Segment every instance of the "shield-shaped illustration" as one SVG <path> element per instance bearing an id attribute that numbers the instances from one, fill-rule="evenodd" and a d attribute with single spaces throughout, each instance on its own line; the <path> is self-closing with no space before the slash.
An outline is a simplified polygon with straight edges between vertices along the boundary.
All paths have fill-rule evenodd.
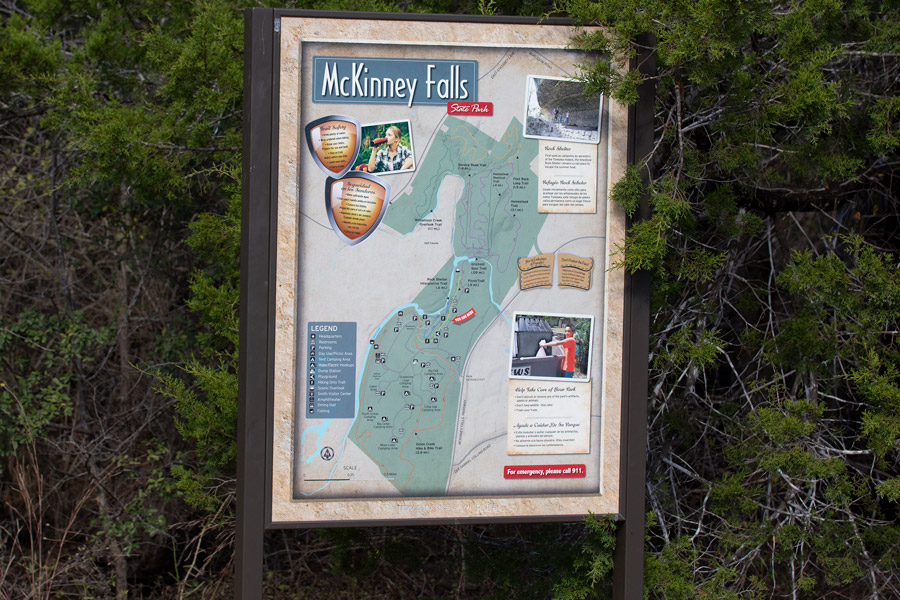
<path id="1" fill-rule="evenodd" d="M 330 177 L 326 178 L 325 195 L 326 211 L 330 222 L 336 234 L 348 245 L 358 244 L 368 237 L 378 226 L 382 220 L 390 201 L 391 188 L 389 183 L 378 176 L 362 172 L 353 172 L 353 174 L 339 179 Z"/>
<path id="2" fill-rule="evenodd" d="M 346 174 L 353 166 L 359 153 L 361 128 L 359 121 L 351 117 L 338 115 L 329 115 L 310 122 L 305 128 L 306 138 L 309 150 L 316 164 L 328 174 L 339 178 Z"/>

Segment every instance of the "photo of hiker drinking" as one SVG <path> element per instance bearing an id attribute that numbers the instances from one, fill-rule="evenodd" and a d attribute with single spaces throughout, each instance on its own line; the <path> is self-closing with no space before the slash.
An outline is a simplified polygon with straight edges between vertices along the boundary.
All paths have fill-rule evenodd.
<path id="1" fill-rule="evenodd" d="M 372 173 L 387 174 L 403 171 L 412 171 L 415 167 L 415 162 L 409 125 L 409 121 L 397 122 L 362 126 L 362 144 L 356 169 Z"/>

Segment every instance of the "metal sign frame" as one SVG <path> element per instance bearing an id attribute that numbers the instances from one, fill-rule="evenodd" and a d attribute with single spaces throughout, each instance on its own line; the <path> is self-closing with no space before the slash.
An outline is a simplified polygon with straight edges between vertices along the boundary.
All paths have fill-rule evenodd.
<path id="1" fill-rule="evenodd" d="M 282 18 L 366 19 L 477 24 L 502 24 L 537 25 L 537 20 L 524 18 L 322 12 L 253 8 L 245 12 L 244 146 L 243 167 L 238 438 L 238 469 L 235 597 L 261 598 L 264 531 L 268 529 L 310 526 L 272 520 L 272 498 L 273 432 L 275 376 L 276 264 L 278 227 L 278 127 L 279 119 L 280 27 Z M 625 275 L 625 305 L 622 345 L 622 389 L 617 517 L 622 521 L 618 536 L 614 585 L 615 598 L 638 598 L 642 594 L 646 418 L 647 356 L 649 321 L 649 277 L 645 274 Z M 652 148 L 652 121 L 653 89 L 644 85 L 638 105 L 628 108 L 627 162 L 635 163 Z M 361 525 L 372 524 L 571 520 L 571 516 L 543 515 L 501 518 L 403 519 L 344 522 L 329 525 Z M 652 57 L 647 54 L 632 64 L 643 72 L 652 72 Z M 571 26 L 570 20 L 545 18 L 542 24 Z"/>

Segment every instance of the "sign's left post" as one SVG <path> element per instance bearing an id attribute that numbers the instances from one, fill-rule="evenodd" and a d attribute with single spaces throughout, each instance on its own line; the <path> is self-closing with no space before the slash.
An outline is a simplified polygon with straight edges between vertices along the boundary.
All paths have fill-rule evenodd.
<path id="1" fill-rule="evenodd" d="M 268 402 L 272 387 L 271 370 L 267 368 L 274 346 L 269 327 L 274 303 L 274 274 L 269 271 L 275 263 L 268 258 L 274 250 L 274 191 L 272 187 L 272 171 L 274 167 L 273 110 L 273 76 L 275 72 L 275 17 L 273 9 L 252 8 L 245 11 L 244 80 L 240 286 L 239 396 L 237 442 L 237 479 L 234 595 L 237 600 L 256 600 L 262 597 L 266 485 Z"/>

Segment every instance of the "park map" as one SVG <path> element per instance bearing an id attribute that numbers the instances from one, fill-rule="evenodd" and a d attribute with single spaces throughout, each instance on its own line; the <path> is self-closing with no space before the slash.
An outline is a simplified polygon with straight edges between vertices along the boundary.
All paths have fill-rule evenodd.
<path id="1" fill-rule="evenodd" d="M 450 116 L 446 108 L 382 107 L 370 122 L 409 119 L 415 145 L 416 167 L 411 173 L 384 175 L 395 191 L 377 231 L 357 246 L 344 245 L 330 232 L 321 205 L 320 176 L 307 164 L 301 207 L 301 258 L 299 317 L 297 409 L 295 419 L 295 497 L 437 496 L 459 494 L 535 492 L 535 488 L 509 487 L 499 474 L 509 461 L 504 440 L 512 312 L 516 301 L 528 300 L 527 308 L 555 297 L 552 308 L 581 307 L 587 299 L 599 303 L 600 285 L 590 291 L 552 290 L 520 291 L 517 282 L 517 259 L 542 253 L 541 244 L 588 256 L 598 243 L 597 222 L 587 223 L 583 216 L 538 213 L 540 140 L 525 136 L 523 101 L 526 75 L 535 71 L 568 76 L 543 55 L 528 51 L 510 51 L 481 78 L 480 99 L 493 100 L 494 115 L 476 118 Z M 546 232 L 545 225 L 552 219 L 570 224 L 560 233 Z M 596 488 L 597 473 L 576 485 Z M 499 90 L 515 80 L 516 90 Z"/>

